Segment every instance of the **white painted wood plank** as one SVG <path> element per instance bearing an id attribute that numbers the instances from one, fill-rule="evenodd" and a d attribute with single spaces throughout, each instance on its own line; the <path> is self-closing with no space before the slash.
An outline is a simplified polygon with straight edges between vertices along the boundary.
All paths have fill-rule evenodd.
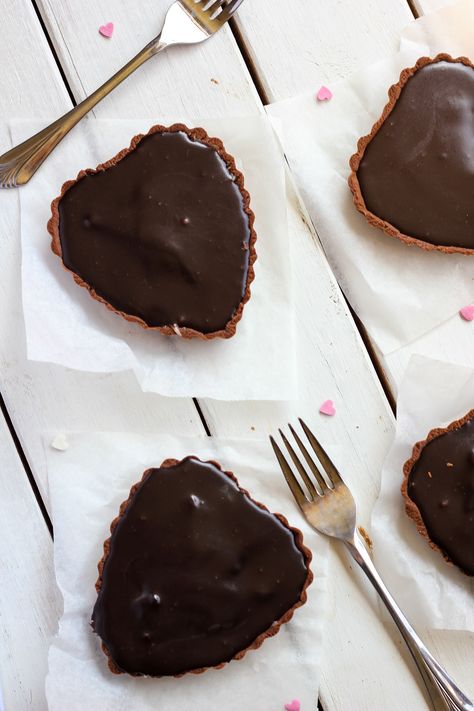
<path id="1" fill-rule="evenodd" d="M 237 22 L 259 77 L 270 101 L 282 100 L 311 89 L 317 90 L 321 84 L 346 77 L 358 67 L 374 60 L 396 48 L 400 31 L 413 17 L 406 0 L 365 0 L 361 2 L 350 0 L 331 2 L 324 0 L 300 0 L 293 2 L 286 0 L 258 0 L 244 3 L 237 16 Z"/>
<path id="2" fill-rule="evenodd" d="M 6 711 L 46 711 L 46 702 L 44 694 L 44 679 L 47 667 L 47 651 L 50 637 L 55 631 L 61 606 L 60 597 L 55 585 L 52 559 L 53 551 L 52 540 L 4 420 L 0 416 L 0 558 L 1 562 L 0 607 L 0 685 L 3 690 L 3 698 Z"/>
<path id="3" fill-rule="evenodd" d="M 42 492 L 46 493 L 46 479 L 40 435 L 44 430 L 105 429 L 148 431 L 177 430 L 185 434 L 203 433 L 203 429 L 192 400 L 173 400 L 141 392 L 131 374 L 99 375 L 80 373 L 49 365 L 27 362 L 25 355 L 24 329 L 21 309 L 19 220 L 16 191 L 1 191 L 0 196 L 0 233 L 2 248 L 0 267 L 0 387 L 16 429 Z M 3 122 L 10 118 L 59 115 L 70 108 L 71 103 L 30 0 L 3 0 L 0 4 L 1 25 L 0 60 L 0 146 L 6 146 L 8 139 Z"/>
<path id="4" fill-rule="evenodd" d="M 2 0 L 1 9 L 1 28 L 0 59 L 2 90 L 0 94 L 0 118 L 3 122 L 16 114 L 27 116 L 32 114 L 39 116 L 64 111 L 70 107 L 69 100 L 58 70 L 51 55 L 46 38 L 40 30 L 38 22 L 31 4 L 28 0 Z M 44 89 L 49 84 L 48 92 L 40 90 L 41 77 L 44 77 Z"/>

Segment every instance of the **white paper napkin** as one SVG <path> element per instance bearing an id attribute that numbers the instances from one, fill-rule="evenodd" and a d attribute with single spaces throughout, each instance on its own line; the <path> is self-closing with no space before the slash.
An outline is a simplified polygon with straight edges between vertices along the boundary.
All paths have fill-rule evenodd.
<path id="1" fill-rule="evenodd" d="M 279 133 L 302 197 L 310 213 L 330 262 L 346 295 L 381 351 L 386 354 L 403 346 L 445 321 L 474 299 L 474 258 L 460 255 L 447 255 L 407 246 L 370 226 L 356 210 L 347 183 L 350 156 L 355 152 L 358 138 L 368 133 L 387 102 L 387 89 L 398 81 L 401 70 L 414 64 L 421 55 L 433 56 L 442 51 L 474 57 L 473 35 L 474 5 L 468 2 L 444 11 L 441 18 L 435 13 L 410 24 L 403 36 L 399 53 L 360 71 L 349 79 L 332 85 L 333 99 L 328 102 L 316 102 L 315 92 L 268 106 L 269 115 L 278 119 L 281 125 Z M 471 356 L 466 353 L 466 365 Z"/>
<path id="2" fill-rule="evenodd" d="M 400 488 L 403 478 L 403 464 L 410 458 L 414 443 L 425 439 L 431 429 L 445 426 L 464 415 L 474 407 L 474 370 L 413 355 L 400 387 L 397 406 L 397 422 L 394 442 L 385 462 L 382 475 L 380 496 L 373 511 L 371 535 L 373 539 L 375 562 L 383 578 L 397 601 L 409 616 L 412 623 L 418 627 L 474 631 L 474 580 L 447 563 L 439 552 L 433 550 L 417 531 L 414 523 L 406 514 Z"/>
<path id="3" fill-rule="evenodd" d="M 246 186 L 251 194 L 251 206 L 256 215 L 257 255 L 252 293 L 234 337 L 228 340 L 190 341 L 166 337 L 128 323 L 91 298 L 85 289 L 79 288 L 50 249 L 50 237 L 46 230 L 52 199 L 57 196 L 64 181 L 75 177 L 81 168 L 94 167 L 128 145 L 132 136 L 150 129 L 150 120 L 84 120 L 55 150 L 31 181 L 21 189 L 22 288 L 28 359 L 45 361 L 84 371 L 111 372 L 132 369 L 143 390 L 176 397 L 192 396 L 231 400 L 286 400 L 295 395 L 293 323 L 292 319 L 284 167 L 281 151 L 266 116 L 238 119 L 198 120 L 179 118 L 190 126 L 201 125 L 212 135 L 220 136 L 244 173 Z M 17 121 L 11 124 L 13 142 L 18 143 L 39 129 L 45 123 Z M 179 119 L 163 120 L 159 116 L 155 123 L 169 124 Z"/>
<path id="4" fill-rule="evenodd" d="M 294 698 L 300 699 L 303 711 L 316 711 L 321 651 L 321 639 L 325 600 L 326 542 L 308 527 L 298 512 L 267 442 L 219 440 L 212 438 L 181 438 L 165 435 L 109 434 L 81 434 L 66 435 L 70 446 L 63 452 L 50 447 L 53 435 L 45 439 L 49 484 L 54 530 L 54 551 L 56 578 L 64 600 L 64 610 L 58 633 L 50 648 L 46 691 L 50 711 L 131 711 L 241 711 L 246 710 L 277 711 Z M 221 670 L 210 670 L 202 675 L 187 675 L 179 679 L 135 679 L 126 675 L 115 676 L 108 671 L 105 657 L 89 625 L 96 594 L 97 564 L 102 555 L 103 541 L 109 536 L 109 526 L 129 492 L 131 485 L 140 479 L 145 468 L 159 465 L 168 457 L 181 458 L 190 454 L 219 461 L 223 467 L 235 473 L 241 485 L 273 511 L 280 512 L 303 531 L 306 544 L 313 549 L 312 568 L 316 578 L 308 590 L 308 602 L 295 612 L 293 619 L 259 649 L 248 653 L 243 660 L 231 663 Z"/>

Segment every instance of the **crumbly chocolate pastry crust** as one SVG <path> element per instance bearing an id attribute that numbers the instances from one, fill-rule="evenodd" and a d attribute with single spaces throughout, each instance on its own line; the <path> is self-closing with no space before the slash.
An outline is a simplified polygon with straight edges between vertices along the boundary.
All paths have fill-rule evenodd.
<path id="1" fill-rule="evenodd" d="M 427 540 L 431 548 L 441 553 L 445 560 L 456 565 L 467 575 L 474 575 L 474 408 L 460 419 L 453 422 L 445 428 L 437 428 L 430 431 L 425 440 L 417 442 L 414 446 L 411 458 L 404 464 L 403 471 L 404 477 L 401 490 L 405 503 L 406 513 L 414 522 L 420 535 Z M 415 474 L 424 485 L 415 497 L 414 480 Z M 450 515 L 450 510 L 456 526 L 461 526 L 460 530 L 454 530 L 446 517 Z M 423 516 L 419 506 L 428 512 Z M 422 496 L 417 504 L 413 499 Z M 473 533 L 469 537 L 469 529 Z"/>
<path id="2" fill-rule="evenodd" d="M 127 320 L 168 336 L 207 339 L 232 337 L 242 316 L 244 307 L 250 298 L 256 258 L 254 220 L 254 214 L 250 207 L 250 196 L 244 185 L 244 176 L 237 168 L 233 157 L 227 153 L 221 139 L 210 137 L 203 128 L 189 128 L 182 124 L 175 124 L 169 127 L 154 125 L 148 133 L 135 136 L 128 147 L 106 162 L 93 169 L 81 170 L 76 179 L 63 184 L 60 195 L 51 203 L 52 215 L 48 223 L 52 250 L 59 257 L 78 285 L 87 289 L 93 298 Z M 177 219 L 171 207 L 163 216 L 162 238 L 156 231 L 152 220 L 146 225 L 140 224 L 138 241 L 124 229 L 122 220 L 115 216 L 108 205 L 110 225 L 104 223 L 101 215 L 94 216 L 95 220 L 82 216 L 79 224 L 76 205 L 69 209 L 77 234 L 74 250 L 83 249 L 81 237 L 95 231 L 92 235 L 94 249 L 98 250 L 96 234 L 114 250 L 113 259 L 120 253 L 120 269 L 117 277 L 108 274 L 109 264 L 107 259 L 96 262 L 86 254 L 80 257 L 81 269 L 76 266 L 65 252 L 61 230 L 61 214 L 64 204 L 72 200 L 71 196 L 78 187 L 85 191 L 81 181 L 105 173 L 116 166 L 126 168 L 128 158 L 140 147 L 140 160 L 146 161 L 146 143 L 156 135 L 188 138 L 193 149 L 198 144 L 213 150 L 231 180 L 223 178 L 225 185 L 219 187 L 219 180 L 208 172 L 208 162 L 201 174 L 210 195 L 214 184 L 229 196 L 229 200 L 235 205 L 238 193 L 240 206 L 234 217 L 219 204 L 210 210 L 208 205 L 200 206 L 198 180 L 180 190 L 180 209 L 183 205 L 185 190 L 192 197 L 194 221 L 185 214 Z M 163 323 L 172 307 L 173 299 L 167 292 L 163 296 L 163 314 L 153 322 L 158 310 L 156 296 L 150 297 L 151 290 L 159 287 L 153 267 L 160 264 L 169 289 L 174 286 L 183 305 L 176 306 L 175 320 Z M 154 210 L 166 210 L 160 201 L 160 187 L 155 177 L 150 194 L 141 196 L 140 220 L 152 204 Z M 229 265 L 223 263 L 224 253 L 216 235 L 217 228 L 232 234 L 232 251 L 228 257 Z M 127 254 L 133 254 L 137 273 L 128 280 Z M 96 270 L 98 286 L 93 284 L 92 279 L 84 275 L 85 262 L 88 270 Z M 112 285 L 113 297 L 104 293 L 104 273 Z M 135 300 L 147 306 L 128 310 L 127 304 Z M 220 296 L 212 301 L 213 291 L 217 283 Z M 189 249 L 198 250 L 198 244 L 201 253 L 189 256 Z M 180 312 L 193 310 L 194 319 Z M 118 293 L 125 285 L 128 291 L 123 297 Z M 172 282 L 169 274 L 178 274 L 177 279 Z M 200 161 L 199 152 L 195 150 L 195 161 Z M 216 222 L 215 209 L 222 212 Z M 130 297 L 130 289 L 135 289 L 137 293 Z M 203 297 L 208 302 L 204 305 L 199 302 Z M 207 239 L 211 240 L 208 252 L 206 246 Z M 131 227 L 129 233 L 136 232 L 137 227 Z M 140 188 L 140 177 L 134 177 Z M 236 241 L 235 234 L 242 236 Z M 207 270 L 207 281 L 203 274 Z"/>
<path id="3" fill-rule="evenodd" d="M 413 67 L 402 70 L 398 83 L 390 87 L 388 92 L 389 100 L 369 134 L 359 139 L 356 153 L 350 159 L 351 172 L 348 180 L 355 206 L 371 225 L 408 245 L 447 253 L 474 254 L 474 202 L 470 178 L 474 161 L 471 149 L 474 139 L 470 132 L 472 89 L 468 84 L 474 83 L 474 64 L 466 57 L 453 58 L 448 54 L 442 53 L 433 58 L 421 57 Z M 411 87 L 409 99 L 403 94 L 417 74 L 417 91 L 421 81 L 430 82 L 429 98 L 420 98 L 420 111 L 416 106 L 415 84 Z M 439 80 L 425 73 L 433 70 L 441 75 L 443 69 L 454 75 L 445 84 L 446 91 L 442 94 L 433 88 Z M 364 187 L 361 182 L 370 184 L 370 196 Z M 465 68 L 473 71 L 472 78 L 466 74 Z M 426 101 L 431 101 L 433 106 L 425 107 Z M 403 136 L 404 117 L 407 128 Z M 469 118 L 462 122 L 463 113 Z M 397 142 L 397 136 L 402 135 L 402 140 Z M 463 94 L 469 101 L 461 100 Z M 377 167 L 372 171 L 374 160 Z"/>
<path id="4" fill-rule="evenodd" d="M 207 489 L 207 495 L 201 501 L 199 497 L 199 488 L 204 480 L 206 486 L 215 486 L 219 496 L 223 497 L 221 504 L 217 498 L 215 502 L 219 507 L 225 504 L 226 496 L 235 497 L 244 505 L 245 511 L 250 510 L 250 518 L 245 518 L 242 527 L 242 531 L 237 534 L 235 546 L 227 559 L 227 551 L 222 551 L 224 566 L 221 565 L 221 553 L 218 554 L 219 564 L 214 572 L 220 577 L 214 585 L 218 587 L 213 591 L 214 583 L 210 583 L 205 596 L 206 601 L 212 599 L 217 606 L 221 605 L 225 612 L 224 619 L 228 609 L 232 608 L 231 616 L 233 621 L 229 629 L 215 630 L 217 619 L 213 605 L 210 609 L 210 616 L 203 615 L 207 621 L 205 626 L 211 621 L 211 629 L 207 632 L 203 632 L 201 618 L 204 613 L 202 606 L 202 598 L 199 602 L 191 592 L 192 587 L 186 581 L 186 573 L 190 574 L 190 569 L 182 570 L 178 567 L 178 577 L 183 576 L 184 591 L 182 586 L 173 588 L 177 577 L 171 585 L 172 589 L 179 589 L 178 598 L 173 602 L 187 607 L 193 600 L 192 611 L 196 603 L 198 612 L 196 620 L 191 612 L 189 617 L 186 612 L 186 626 L 196 624 L 196 629 L 192 628 L 191 636 L 195 634 L 195 642 L 190 646 L 208 645 L 203 654 L 212 658 L 222 654 L 218 661 L 214 659 L 214 663 L 196 668 L 186 668 L 186 663 L 180 658 L 179 664 L 176 658 L 176 650 L 173 649 L 174 639 L 173 635 L 176 635 L 176 620 L 169 619 L 169 614 L 174 612 L 173 603 L 169 610 L 170 600 L 174 598 L 164 586 L 164 592 L 158 600 L 158 605 L 162 604 L 168 607 L 163 612 L 164 616 L 161 624 L 171 625 L 170 638 L 161 638 L 160 644 L 165 644 L 168 658 L 163 662 L 159 661 L 160 666 L 166 665 L 157 673 L 152 673 L 149 668 L 145 672 L 133 667 L 126 670 L 124 663 L 120 666 L 112 656 L 113 652 L 107 647 L 107 642 L 102 639 L 102 649 L 108 658 L 108 666 L 114 674 L 127 673 L 133 676 L 171 676 L 180 677 L 187 673 L 199 674 L 210 668 L 220 669 L 233 659 L 242 659 L 248 651 L 259 648 L 267 638 L 276 635 L 282 625 L 290 620 L 295 610 L 306 602 L 306 590 L 314 578 L 309 566 L 312 557 L 311 552 L 303 543 L 303 535 L 298 529 L 290 527 L 285 517 L 280 514 L 270 514 L 266 506 L 252 499 L 246 490 L 239 486 L 237 479 L 232 472 L 223 471 L 217 462 L 203 462 L 196 457 L 192 456 L 179 461 L 175 459 L 166 459 L 159 469 L 148 469 L 143 475 L 142 480 L 132 487 L 128 498 L 120 507 L 119 515 L 113 521 L 110 527 L 111 535 L 104 543 L 104 554 L 98 565 L 99 576 L 96 583 L 96 588 L 98 595 L 92 618 L 92 626 L 95 632 L 101 636 L 101 629 L 104 625 L 104 603 L 100 598 L 106 576 L 116 573 L 107 573 L 107 562 L 114 546 L 116 529 L 126 519 L 137 500 L 137 496 L 145 485 L 149 478 L 155 476 L 155 486 L 163 469 L 175 468 L 175 471 L 170 473 L 173 478 L 183 474 L 184 478 L 179 480 L 179 487 L 180 497 L 185 494 L 190 499 L 189 506 L 189 513 L 184 520 L 189 520 L 195 512 L 190 509 L 214 505 Z M 241 627 L 248 624 L 247 618 L 248 612 L 240 610 L 241 603 L 246 607 L 247 602 L 252 607 L 249 595 L 249 588 L 257 590 L 257 596 L 262 596 L 257 606 L 261 615 L 267 604 L 271 606 L 270 612 L 264 614 L 273 614 L 275 602 L 271 598 L 280 597 L 279 606 L 287 604 L 287 600 L 291 598 L 291 606 L 287 609 L 265 629 L 261 631 L 242 649 L 231 649 L 239 641 L 232 637 L 235 633 L 239 638 L 242 634 Z M 265 555 L 264 569 L 258 568 L 258 580 L 252 577 L 255 573 L 255 560 L 245 563 L 246 556 L 253 555 L 252 550 L 258 538 L 254 540 L 255 533 L 249 534 L 249 528 L 255 527 L 255 519 L 257 515 L 259 523 L 258 528 L 268 534 L 268 526 L 275 527 L 276 535 L 272 534 L 272 539 L 277 547 L 271 556 Z M 137 599 L 132 601 L 133 608 L 138 616 L 136 624 L 138 628 L 135 634 L 126 633 L 127 645 L 132 649 L 125 653 L 127 657 L 133 659 L 135 652 L 137 634 L 142 632 L 142 638 L 146 636 L 149 644 L 152 640 L 155 632 L 152 624 L 145 623 L 145 615 L 151 612 L 157 613 L 148 609 L 148 601 L 141 600 L 145 595 L 140 588 L 137 592 Z M 157 502 L 156 493 L 159 489 L 143 489 L 144 493 L 138 504 L 140 510 L 134 514 L 146 526 L 147 511 L 144 507 L 149 506 L 150 510 L 156 511 Z M 199 552 L 202 538 L 209 532 L 209 521 L 202 530 L 197 523 L 191 525 L 190 532 L 192 537 L 198 532 Z M 182 491 L 183 483 L 193 470 L 198 478 L 191 484 L 192 475 L 189 479 L 190 490 L 194 490 L 194 494 Z M 202 570 L 199 557 L 199 564 L 198 568 L 201 578 L 199 583 L 206 587 L 209 575 L 212 571 Z M 228 518 L 229 514 L 229 507 L 225 511 L 225 522 L 229 521 L 229 525 L 235 526 L 242 515 L 241 509 L 236 513 L 237 519 Z M 142 567 L 138 573 L 134 568 L 134 572 L 142 587 L 146 587 Z M 228 599 L 226 591 L 222 601 L 220 597 L 227 588 L 228 583 L 230 587 L 237 586 L 236 590 Z M 235 563 L 234 558 L 241 546 L 242 561 L 233 570 Z M 275 587 L 273 577 L 275 571 L 272 566 L 276 566 L 278 561 L 278 578 L 276 582 L 282 584 Z M 187 634 L 184 634 L 184 648 L 187 655 L 190 647 Z M 192 545 L 193 541 L 186 540 L 180 541 L 175 550 L 179 551 L 179 545 Z M 126 588 L 128 584 L 124 578 L 121 594 L 127 596 Z M 175 497 L 171 496 L 167 501 L 167 506 L 174 506 Z M 238 625 L 233 618 L 236 613 L 238 617 L 243 614 L 242 621 Z M 230 490 L 225 483 L 224 478 L 231 480 L 233 484 Z M 143 653 L 143 643 L 140 639 L 138 653 Z M 160 597 L 149 590 L 146 597 Z M 239 594 L 240 588 L 245 593 L 241 602 Z M 136 523 L 135 518 L 131 520 L 134 528 Z M 229 563 L 231 569 L 227 574 L 226 571 Z M 215 477 L 212 482 L 205 477 Z M 177 540 L 172 540 L 169 545 L 174 545 Z M 161 585 L 165 586 L 164 580 L 160 578 Z M 250 536 L 246 544 L 244 536 Z M 159 546 L 159 540 L 156 538 L 155 545 Z M 211 561 L 210 569 L 216 564 Z M 235 506 L 235 502 L 231 504 L 232 510 Z M 178 669 L 172 668 L 185 664 Z M 282 549 L 282 540 L 286 541 Z M 214 534 L 219 537 L 219 530 Z M 239 541 L 239 534 L 244 538 Z M 251 627 L 252 635 L 255 627 Z M 147 529 L 148 534 L 153 529 Z M 157 665 L 155 657 L 153 664 Z M 212 513 L 210 522 L 213 523 Z M 203 558 L 206 562 L 207 555 Z M 176 577 L 176 571 L 172 574 Z M 139 603 L 136 611 L 136 603 Z M 140 536 L 139 532 L 134 535 Z M 235 538 L 234 532 L 231 537 Z M 264 554 L 260 551 L 259 556 Z M 195 582 L 193 578 L 193 587 Z"/>

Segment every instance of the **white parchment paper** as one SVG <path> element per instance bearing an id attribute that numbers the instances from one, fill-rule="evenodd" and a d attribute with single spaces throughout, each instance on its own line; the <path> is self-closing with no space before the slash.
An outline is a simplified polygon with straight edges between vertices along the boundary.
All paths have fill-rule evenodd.
<path id="1" fill-rule="evenodd" d="M 231 400 L 285 400 L 295 395 L 294 352 L 284 168 L 281 151 L 268 120 L 264 115 L 239 119 L 201 120 L 181 119 L 190 126 L 201 125 L 212 135 L 220 136 L 244 173 L 246 186 L 251 194 L 251 206 L 256 216 L 257 256 L 252 294 L 233 338 L 202 341 L 166 337 L 125 321 L 91 298 L 86 290 L 77 286 L 50 249 L 50 237 L 46 229 L 52 199 L 57 196 L 64 181 L 75 177 L 81 168 L 96 166 L 129 144 L 131 136 L 148 131 L 151 120 L 84 120 L 59 145 L 30 182 L 19 191 L 21 207 L 22 287 L 28 359 L 51 362 L 74 369 L 98 372 L 111 372 L 132 369 L 143 390 L 176 397 L 192 396 Z M 18 143 L 44 126 L 44 122 L 21 121 L 11 124 L 13 143 Z M 155 123 L 170 124 L 179 119 L 163 120 L 159 116 Z"/>
<path id="2" fill-rule="evenodd" d="M 67 434 L 69 446 L 64 452 L 52 449 L 53 434 L 45 439 L 50 495 L 55 535 L 54 548 L 56 579 L 64 600 L 64 613 L 49 652 L 49 671 L 45 685 L 50 711 L 196 711 L 239 711 L 255 709 L 259 711 L 277 711 L 294 698 L 300 699 L 303 711 L 316 711 L 320 664 L 322 623 L 324 616 L 327 543 L 308 527 L 297 509 L 276 463 L 269 442 L 217 440 L 213 438 L 179 438 L 167 435 L 107 434 Z M 190 454 L 219 461 L 223 467 L 235 473 L 241 485 L 273 511 L 281 512 L 304 533 L 305 543 L 312 548 L 314 555 L 312 567 L 316 579 L 308 590 L 308 601 L 280 631 L 276 636 L 267 640 L 260 649 L 248 653 L 243 660 L 231 663 L 220 671 L 210 670 L 202 675 L 187 675 L 180 679 L 135 679 L 126 675 L 117 676 L 110 673 L 96 637 L 88 626 L 96 596 L 94 586 L 97 576 L 97 564 L 102 556 L 103 541 L 109 536 L 109 527 L 131 487 L 149 466 L 158 466 L 168 457 L 181 458 Z"/>
<path id="3" fill-rule="evenodd" d="M 442 51 L 457 55 L 466 54 L 474 59 L 474 3 L 463 3 L 413 22 L 403 34 L 399 53 L 360 71 L 349 79 L 331 86 L 334 96 L 330 102 L 316 102 L 315 91 L 268 107 L 269 114 L 280 121 L 280 136 L 302 197 L 310 213 L 329 259 L 343 289 L 373 339 L 384 354 L 394 351 L 444 322 L 474 298 L 474 258 L 423 251 L 415 247 L 409 247 L 370 226 L 354 207 L 347 183 L 350 156 L 355 152 L 358 138 L 368 133 L 387 102 L 387 89 L 398 81 L 401 70 L 414 64 L 421 55 L 433 56 Z M 471 356 L 466 353 L 466 365 Z"/>
<path id="4" fill-rule="evenodd" d="M 447 563 L 439 552 L 433 550 L 418 532 L 414 523 L 406 514 L 400 488 L 403 478 L 403 465 L 411 456 L 413 445 L 418 441 L 425 439 L 431 429 L 445 426 L 464 415 L 474 407 L 474 370 L 413 355 L 399 390 L 395 439 L 383 468 L 380 496 L 373 511 L 371 533 L 374 545 L 375 562 L 383 578 L 397 601 L 409 616 L 412 623 L 418 627 L 474 631 L 474 580 L 460 572 L 456 567 Z"/>

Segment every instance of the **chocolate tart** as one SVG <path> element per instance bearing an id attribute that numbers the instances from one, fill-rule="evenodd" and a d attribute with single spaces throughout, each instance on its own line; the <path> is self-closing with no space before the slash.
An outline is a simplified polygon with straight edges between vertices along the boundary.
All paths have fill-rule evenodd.
<path id="1" fill-rule="evenodd" d="M 356 207 L 371 224 L 408 245 L 448 253 L 474 254 L 474 126 L 471 121 L 474 110 L 474 65 L 465 57 L 453 58 L 447 54 L 439 54 L 433 59 L 422 56 L 413 67 L 402 70 L 398 83 L 389 88 L 389 101 L 369 134 L 359 139 L 357 152 L 350 159 L 351 173 L 348 181 Z"/>
<path id="2" fill-rule="evenodd" d="M 104 542 L 104 554 L 98 565 L 97 597 L 92 616 L 92 627 L 99 636 L 111 671 L 136 676 L 181 676 L 186 673 L 201 673 L 210 668 L 220 668 L 233 659 L 242 659 L 249 650 L 258 648 L 267 638 L 276 634 L 306 600 L 306 590 L 313 578 L 310 568 L 311 552 L 304 546 L 301 531 L 290 527 L 283 515 L 270 513 L 264 505 L 252 500 L 231 472 L 223 471 L 217 462 L 203 462 L 194 456 L 179 461 L 169 458 L 157 469 L 148 469 L 140 482 L 134 485 L 111 526 L 111 537 Z"/>
<path id="3" fill-rule="evenodd" d="M 445 559 L 454 564 L 467 575 L 474 576 L 474 409 L 462 418 L 451 423 L 448 427 L 431 430 L 426 439 L 415 444 L 411 458 L 404 465 L 404 480 L 401 488 L 407 514 L 415 523 L 419 532 L 429 543 L 432 548 L 442 553 Z"/>
<path id="4" fill-rule="evenodd" d="M 219 138 L 210 138 L 202 128 L 189 129 L 182 123 L 168 127 L 156 125 L 146 134 L 134 136 L 129 147 L 95 169 L 82 170 L 75 179 L 64 183 L 60 194 L 52 203 L 48 230 L 52 238 L 52 249 L 79 285 L 87 289 L 92 297 L 127 320 L 169 336 L 207 339 L 232 337 L 250 295 L 250 285 L 254 278 L 255 244 L 254 215 L 250 207 L 250 195 L 244 187 L 244 178 Z"/>

